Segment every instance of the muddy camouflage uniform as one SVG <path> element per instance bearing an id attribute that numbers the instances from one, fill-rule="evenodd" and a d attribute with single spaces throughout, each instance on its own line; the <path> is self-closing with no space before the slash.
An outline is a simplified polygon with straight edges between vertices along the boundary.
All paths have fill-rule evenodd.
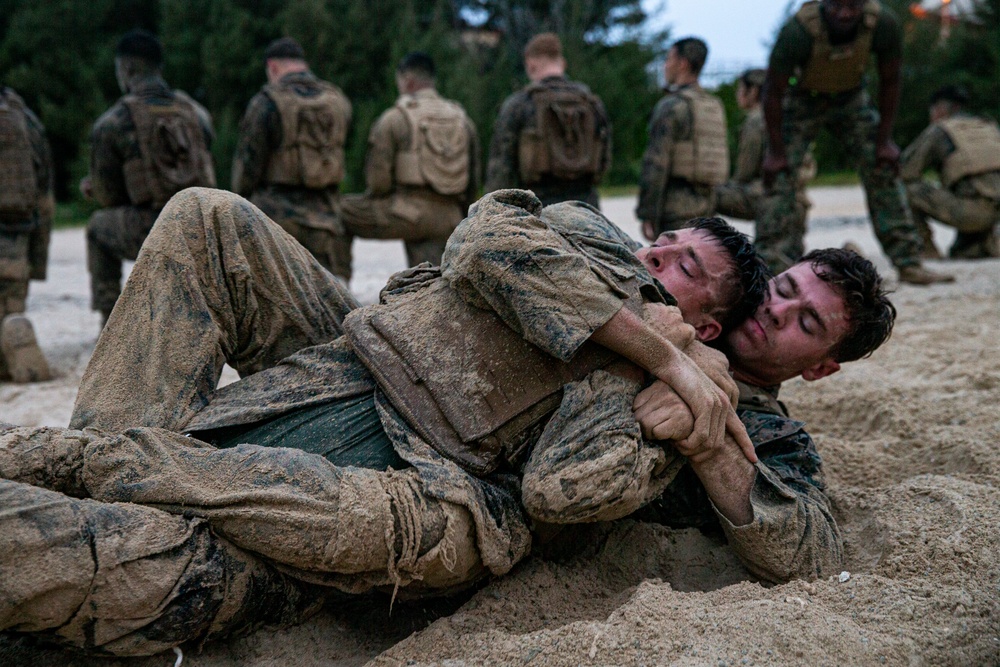
<path id="1" fill-rule="evenodd" d="M 7 508 L 5 534 L 16 537 L 18 546 L 0 558 L 0 628 L 42 633 L 67 645 L 121 655 L 154 652 L 190 639 L 232 632 L 259 621 L 295 621 L 321 597 L 306 581 L 357 593 L 375 586 L 405 585 L 405 591 L 448 590 L 490 573 L 502 574 L 528 552 L 529 534 L 518 502 L 516 477 L 507 467 L 476 477 L 434 450 L 390 404 L 340 331 L 344 314 L 357 305 L 339 282 L 247 202 L 221 192 L 193 190 L 173 200 L 150 235 L 83 379 L 71 426 L 123 432 L 119 436 L 58 429 L 17 429 L 4 434 L 0 451 L 1 491 Z M 400 461 L 398 472 L 382 472 L 357 466 L 359 457 L 341 458 L 348 469 L 301 450 L 244 445 L 220 450 L 172 431 L 187 430 L 218 436 L 220 427 L 251 423 L 260 432 L 278 418 L 338 401 L 342 404 L 365 400 Z M 622 293 L 606 282 L 608 274 L 587 269 L 586 290 L 567 306 L 564 281 L 532 305 L 518 299 L 506 307 L 536 305 L 521 314 L 543 337 L 552 326 L 552 346 L 567 354 L 622 305 Z M 627 444 L 611 471 L 650 470 L 665 457 L 659 447 L 642 446 L 630 411 L 631 397 L 618 397 L 624 379 L 598 370 L 591 382 L 568 394 L 587 399 L 593 382 L 611 387 L 630 437 L 607 436 L 594 420 L 584 424 L 594 447 L 604 442 Z M 510 262 L 523 258 L 526 231 L 543 238 L 551 232 L 520 206 L 487 200 L 469 229 L 487 226 L 486 244 L 497 228 L 482 222 L 503 217 L 520 224 L 506 234 Z M 485 248 L 460 259 L 468 289 L 503 300 L 504 290 L 493 279 L 519 275 L 501 268 L 481 273 Z M 224 361 L 236 368 L 245 379 L 213 392 Z M 391 286 L 403 292 L 425 281 L 420 270 Z M 538 284 L 527 265 L 514 294 Z M 514 202 L 538 210 L 538 200 L 514 192 Z M 54 578 L 43 555 L 58 554 L 59 577 Z M 329 427 L 328 439 L 353 427 L 346 421 Z M 600 307 L 593 314 L 581 309 L 589 292 Z M 618 515 L 634 510 L 640 498 L 634 492 Z M 564 267 L 574 259 L 563 252 L 551 265 Z M 595 268 L 614 258 L 597 253 Z M 669 298 L 650 283 L 651 294 Z M 250 431 L 235 442 L 255 439 Z"/>
<path id="2" fill-rule="evenodd" d="M 135 259 L 160 210 L 172 194 L 188 186 L 215 186 L 214 168 L 209 150 L 213 136 L 210 116 L 204 108 L 179 91 L 172 91 L 160 75 L 152 75 L 139 82 L 95 122 L 91 135 L 90 179 L 94 199 L 103 207 L 92 215 L 87 226 L 88 268 L 91 276 L 92 308 L 107 315 L 113 308 L 121 292 L 122 261 Z M 131 106 L 154 126 L 150 134 L 156 137 L 165 137 L 155 126 L 163 119 L 160 129 L 171 128 L 166 150 L 161 146 L 144 145 Z"/>
<path id="3" fill-rule="evenodd" d="M 12 89 L 0 87 L 0 322 L 8 314 L 24 312 L 29 280 L 44 280 L 46 276 L 48 248 L 54 209 L 51 154 L 42 124 Z M 5 374 L 3 355 L 0 353 L 0 378 Z"/>
<path id="4" fill-rule="evenodd" d="M 507 188 L 531 189 L 544 205 L 577 200 L 599 207 L 598 185 L 610 166 L 612 149 L 610 121 L 602 101 L 582 83 L 572 81 L 564 76 L 550 76 L 515 93 L 504 101 L 493 128 L 485 185 L 486 192 Z M 544 106 L 554 112 L 540 115 L 539 100 L 543 103 L 549 98 L 554 103 Z M 553 155 L 562 156 L 562 162 L 553 163 Z M 547 132 L 541 129 L 542 124 L 551 130 Z"/>
<path id="5" fill-rule="evenodd" d="M 739 132 L 738 151 L 732 176 L 728 182 L 716 188 L 717 205 L 716 214 L 744 220 L 758 220 L 762 217 L 764 208 L 767 202 L 762 181 L 762 165 L 765 149 L 766 135 L 762 109 L 758 106 L 748 112 Z M 805 191 L 805 185 L 816 175 L 816 164 L 811 155 L 807 154 L 798 182 L 797 203 L 801 227 L 805 227 L 806 215 L 811 204 Z"/>
<path id="6" fill-rule="evenodd" d="M 755 246 L 773 271 L 780 272 L 792 265 L 803 254 L 805 229 L 797 200 L 797 176 L 810 147 L 823 127 L 839 140 L 858 166 L 874 231 L 886 254 L 897 268 L 918 265 L 922 242 L 912 220 L 902 185 L 891 168 L 876 166 L 875 141 L 880 115 L 864 87 L 864 69 L 871 53 L 883 63 L 902 58 L 902 29 L 896 15 L 874 0 L 865 4 L 865 15 L 853 42 L 831 46 L 816 2 L 808 2 L 783 26 L 772 51 L 768 70 L 795 78 L 783 102 L 782 134 L 789 166 L 789 172 L 778 174 L 773 188 L 774 200 L 756 226 Z"/>
<path id="7" fill-rule="evenodd" d="M 655 234 L 682 227 L 691 218 L 713 215 L 716 207 L 715 187 L 725 182 L 729 174 L 729 159 L 724 112 L 718 99 L 692 83 L 673 90 L 659 101 L 653 111 L 649 125 L 649 140 L 643 156 L 639 197 L 636 213 L 638 220 L 652 222 Z"/>
<path id="8" fill-rule="evenodd" d="M 958 229 L 958 234 L 949 254 L 954 258 L 997 257 L 997 240 L 994 226 L 1000 222 L 1000 131 L 996 122 L 963 114 L 957 114 L 927 128 L 907 147 L 901 158 L 901 176 L 906 184 L 910 204 L 917 227 L 930 236 L 927 221 L 928 217 Z M 938 186 L 923 179 L 923 172 L 933 169 L 940 174 L 943 184 Z"/>
<path id="9" fill-rule="evenodd" d="M 475 126 L 458 103 L 443 98 L 432 88 L 424 88 L 410 95 L 404 95 L 377 119 L 369 134 L 365 171 L 367 190 L 365 194 L 346 195 L 342 201 L 342 210 L 347 231 L 362 238 L 403 239 L 410 267 L 425 261 L 439 265 L 447 238 L 463 218 L 478 194 L 480 166 L 478 137 Z"/>
<path id="10" fill-rule="evenodd" d="M 312 253 L 322 265 L 348 282 L 351 275 L 351 236 L 346 233 L 338 211 L 338 187 L 344 172 L 343 147 L 351 117 L 351 104 L 339 89 L 306 71 L 287 74 L 275 86 L 267 85 L 251 99 L 240 123 L 240 133 L 233 165 L 232 190 L 249 199 Z M 319 104 L 318 112 L 308 106 L 284 112 L 297 117 L 298 124 L 284 117 L 276 101 L 277 95 L 292 96 Z M 308 176 L 300 167 L 303 145 L 314 147 L 315 159 L 319 164 L 326 157 L 326 168 Z M 278 169 L 288 153 L 293 155 L 293 168 Z M 300 134 L 291 138 L 286 136 L 285 127 Z M 307 123 L 300 121 L 305 115 L 314 121 Z"/>
<path id="11" fill-rule="evenodd" d="M 780 583 L 795 578 L 812 579 L 838 573 L 843 566 L 843 543 L 826 494 L 821 458 L 803 423 L 789 418 L 785 405 L 777 400 L 778 388 L 759 388 L 739 382 L 740 394 L 738 414 L 755 446 L 758 457 L 757 478 L 751 493 L 754 521 L 746 526 L 735 526 L 714 508 L 704 487 L 690 466 L 685 465 L 662 494 L 632 517 L 678 528 L 697 528 L 711 532 L 722 531 L 733 549 L 751 572 L 765 580 Z"/>

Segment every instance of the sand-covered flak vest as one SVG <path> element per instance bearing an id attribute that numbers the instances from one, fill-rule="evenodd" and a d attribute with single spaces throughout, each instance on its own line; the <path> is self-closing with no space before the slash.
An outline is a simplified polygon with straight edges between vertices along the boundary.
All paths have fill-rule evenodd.
<path id="1" fill-rule="evenodd" d="M 0 89 L 0 221 L 22 221 L 31 217 L 38 204 L 38 180 L 23 100 L 12 89 Z"/>
<path id="2" fill-rule="evenodd" d="M 831 43 L 827 28 L 822 18 L 819 0 L 811 0 L 800 8 L 795 17 L 812 38 L 812 50 L 806 65 L 797 75 L 797 88 L 825 94 L 834 94 L 856 89 L 861 85 L 870 54 L 874 31 L 880 12 L 880 4 L 875 0 L 868 0 L 864 5 L 862 18 L 853 41 L 835 45 Z"/>
<path id="3" fill-rule="evenodd" d="M 720 100 L 697 86 L 687 86 L 676 93 L 686 100 L 690 106 L 693 119 L 691 138 L 687 140 L 675 140 L 671 160 L 671 176 L 682 178 L 697 185 L 710 186 L 720 185 L 728 180 L 730 160 L 724 108 Z"/>
<path id="4" fill-rule="evenodd" d="M 124 170 L 126 189 L 132 204 L 138 206 L 149 206 L 155 209 L 162 208 L 173 195 L 188 187 L 216 187 L 212 158 L 208 149 L 203 128 L 193 101 L 181 91 L 172 91 L 172 102 L 165 104 L 151 104 L 134 95 L 126 95 L 123 99 L 135 126 L 140 156 L 125 161 Z"/>
<path id="5" fill-rule="evenodd" d="M 534 125 L 530 124 L 521 131 L 518 141 L 518 159 L 521 182 L 527 186 L 551 179 L 570 181 L 590 178 L 596 182 L 601 174 L 601 164 L 608 138 L 607 131 L 598 118 L 599 100 L 582 84 L 568 81 L 533 83 L 526 90 L 535 108 Z"/>
<path id="6" fill-rule="evenodd" d="M 995 121 L 971 116 L 956 116 L 940 122 L 939 125 L 955 146 L 955 150 L 944 159 L 941 171 L 941 182 L 949 188 L 963 178 L 1000 170 L 1000 128 Z M 988 197 L 997 193 L 982 193 Z"/>
<path id="7" fill-rule="evenodd" d="M 430 277 L 394 292 L 384 292 L 381 303 L 357 309 L 344 318 L 344 330 L 350 344 L 400 414 L 437 451 L 476 475 L 487 474 L 506 464 L 516 466 L 530 446 L 537 440 L 551 413 L 560 405 L 564 384 L 581 379 L 619 357 L 605 348 L 586 342 L 568 362 L 556 358 L 521 337 L 494 312 L 470 305 L 453 289 L 445 277 Z M 628 296 L 624 306 L 641 316 L 643 299 L 637 281 L 633 277 L 617 285 Z"/>
<path id="8" fill-rule="evenodd" d="M 394 178 L 397 185 L 429 188 L 441 195 L 450 196 L 463 194 L 468 187 L 470 175 L 470 160 L 469 149 L 471 138 L 466 114 L 459 104 L 435 95 L 402 95 L 395 104 L 407 121 L 410 131 L 409 146 L 396 152 L 394 166 Z"/>
<path id="9" fill-rule="evenodd" d="M 317 95 L 307 96 L 298 94 L 292 84 L 277 83 L 265 86 L 264 90 L 278 108 L 282 129 L 282 143 L 272 155 L 267 166 L 266 179 L 269 183 L 318 189 L 336 186 L 343 180 L 345 167 L 344 146 L 351 118 L 351 108 L 348 99 L 336 86 L 322 81 L 315 81 L 319 91 Z"/>

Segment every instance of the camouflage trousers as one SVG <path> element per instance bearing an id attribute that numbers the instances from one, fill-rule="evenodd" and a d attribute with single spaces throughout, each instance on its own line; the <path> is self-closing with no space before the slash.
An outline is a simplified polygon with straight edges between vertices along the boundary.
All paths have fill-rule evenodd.
<path id="1" fill-rule="evenodd" d="M 352 237 L 344 229 L 338 208 L 339 195 L 331 191 L 271 186 L 254 192 L 251 201 L 310 252 L 325 269 L 349 283 L 352 273 Z"/>
<path id="2" fill-rule="evenodd" d="M 0 432 L 0 527 L 9 548 L 0 550 L 0 630 L 38 633 L 64 645 L 100 654 L 140 655 L 273 622 L 293 623 L 317 607 L 330 587 L 350 593 L 399 585 L 414 593 L 446 591 L 475 580 L 486 572 L 477 552 L 475 524 L 465 506 L 426 496 L 418 469 L 384 472 L 334 465 L 322 457 L 297 450 L 244 445 L 223 450 L 177 433 L 213 392 L 224 362 L 246 375 L 266 368 L 296 350 L 339 337 L 343 316 L 356 305 L 344 285 L 250 203 L 222 190 L 190 189 L 171 199 L 151 232 L 84 375 L 70 429 L 9 428 Z"/>
<path id="3" fill-rule="evenodd" d="M 1000 223 L 1000 202 L 984 197 L 962 197 L 949 190 L 924 181 L 907 184 L 907 194 L 917 228 L 922 231 L 928 227 L 928 217 L 957 229 L 958 235 L 951 250 L 952 257 L 961 258 L 971 258 L 969 252 L 976 246 L 982 254 L 976 256 L 996 256 L 994 226 Z"/>
<path id="4" fill-rule="evenodd" d="M 415 266 L 425 261 L 439 266 L 448 237 L 465 216 L 466 211 L 454 198 L 441 196 L 428 190 L 415 189 L 410 191 L 400 191 L 385 197 L 374 197 L 367 195 L 345 195 L 342 200 L 342 209 L 345 225 L 350 233 L 363 238 L 384 239 L 403 239 L 409 266 Z"/>
<path id="5" fill-rule="evenodd" d="M 796 195 L 799 173 L 810 146 L 824 127 L 837 137 L 856 164 L 865 190 L 868 210 L 875 233 L 886 254 L 895 266 L 900 268 L 918 263 L 922 242 L 912 219 L 902 184 L 892 170 L 876 167 L 875 138 L 880 116 L 865 91 L 832 98 L 791 93 L 785 99 L 782 131 L 790 170 L 778 175 L 773 190 L 773 202 L 757 222 L 755 246 L 773 271 L 782 271 L 803 255 L 805 228 L 802 224 Z"/>
<path id="6" fill-rule="evenodd" d="M 92 214 L 87 224 L 87 261 L 91 284 L 91 308 L 107 315 L 112 311 L 122 290 L 122 261 L 135 260 L 156 218 L 156 211 L 148 208 L 124 206 L 101 209 Z"/>
<path id="7" fill-rule="evenodd" d="M 18 228 L 9 229 L 0 223 L 0 321 L 8 314 L 21 313 L 25 310 L 29 280 L 46 280 L 48 249 L 51 233 L 51 218 L 42 218 L 34 229 L 22 230 Z"/>

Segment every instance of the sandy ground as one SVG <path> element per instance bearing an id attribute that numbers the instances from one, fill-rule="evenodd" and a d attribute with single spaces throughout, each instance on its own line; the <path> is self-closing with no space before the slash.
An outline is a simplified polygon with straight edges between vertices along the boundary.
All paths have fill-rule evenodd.
<path id="1" fill-rule="evenodd" d="M 533 557 L 469 598 L 389 609 L 383 598 L 331 606 L 302 627 L 265 631 L 185 655 L 184 665 L 220 665 L 557 665 L 1000 665 L 1000 451 L 1000 357 L 995 333 L 1000 327 L 1000 261 L 937 264 L 959 276 L 956 284 L 922 288 L 901 286 L 893 297 L 900 313 L 892 340 L 870 359 L 854 363 L 817 385 L 792 380 L 782 392 L 794 416 L 807 422 L 825 462 L 828 485 L 847 550 L 849 577 L 765 587 L 753 581 L 726 546 L 697 533 L 629 522 L 595 528 L 588 539 L 548 558 Z M 0 419 L 27 425 L 66 425 L 80 377 L 98 333 L 98 317 L 88 311 L 82 230 L 70 230 L 54 235 L 49 282 L 33 286 L 28 308 L 43 348 L 59 377 L 51 382 L 28 386 L 0 385 Z M 812 189 L 809 248 L 857 242 L 888 275 L 893 275 L 865 220 L 863 197 L 858 187 Z M 403 266 L 402 245 L 394 242 L 356 242 L 354 291 L 365 301 L 373 300 L 386 276 Z M 93 661 L 18 646 L 0 657 L 5 664 L 170 665 L 173 654 L 132 661 Z M 604 212 L 630 233 L 637 233 L 632 198 L 607 199 Z M 936 226 L 938 245 L 946 249 L 952 234 Z"/>

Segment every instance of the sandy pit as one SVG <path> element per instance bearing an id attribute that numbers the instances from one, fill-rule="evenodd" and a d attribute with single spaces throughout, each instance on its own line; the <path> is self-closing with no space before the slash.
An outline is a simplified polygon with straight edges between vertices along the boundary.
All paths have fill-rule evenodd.
<path id="1" fill-rule="evenodd" d="M 394 606 L 390 616 L 387 599 L 370 597 L 328 607 L 302 627 L 266 630 L 184 654 L 184 665 L 529 665 L 536 667 L 555 665 L 1000 665 L 1000 343 L 1000 261 L 932 263 L 957 275 L 957 283 L 926 288 L 903 286 L 893 296 L 900 313 L 893 338 L 870 359 L 847 365 L 843 371 L 818 383 L 788 382 L 782 394 L 794 417 L 806 421 L 822 455 L 835 513 L 845 538 L 849 576 L 767 587 L 753 581 L 726 546 L 693 530 L 678 531 L 632 522 L 593 527 L 578 543 L 524 561 L 511 574 L 459 599 Z M 49 282 L 33 285 L 28 310 L 57 378 L 41 385 L 0 385 L 0 420 L 27 425 L 66 425 L 79 380 L 98 333 L 98 317 L 87 310 L 88 291 L 82 229 L 54 234 Z M 857 242 L 889 276 L 893 275 L 865 220 L 859 187 L 812 189 L 809 248 Z M 356 241 L 354 291 L 370 303 L 387 276 L 404 265 L 401 243 Z M 121 661 L 87 659 L 8 639 L 0 640 L 0 665 L 173 665 L 176 655 Z M 605 212 L 631 234 L 638 233 L 631 197 L 606 200 Z M 939 246 L 946 248 L 952 232 L 935 226 Z"/>

